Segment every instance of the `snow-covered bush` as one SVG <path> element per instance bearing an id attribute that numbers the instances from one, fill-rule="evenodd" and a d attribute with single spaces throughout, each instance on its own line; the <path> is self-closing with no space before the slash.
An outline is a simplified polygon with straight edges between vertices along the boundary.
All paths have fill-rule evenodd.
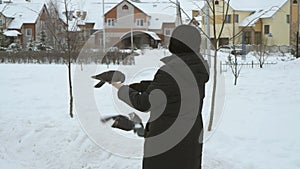
<path id="1" fill-rule="evenodd" d="M 10 52 L 14 52 L 19 51 L 22 49 L 19 43 L 15 42 L 13 43 L 11 43 L 8 47 L 6 51 Z"/>

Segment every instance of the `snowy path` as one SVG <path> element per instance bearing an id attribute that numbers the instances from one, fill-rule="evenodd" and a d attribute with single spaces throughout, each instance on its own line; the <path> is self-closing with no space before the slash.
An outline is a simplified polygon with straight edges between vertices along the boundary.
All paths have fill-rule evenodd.
<path id="1" fill-rule="evenodd" d="M 76 117 L 71 120 L 68 115 L 68 102 L 66 66 L 62 65 L 22 65 L 1 64 L 0 70 L 0 168 L 29 169 L 45 168 L 50 169 L 56 168 L 89 169 L 99 168 L 104 169 L 141 169 L 141 160 L 125 158 L 113 155 L 103 150 L 92 141 L 88 137 L 82 129 Z M 205 144 L 203 163 L 205 169 L 295 169 L 300 168 L 300 135 L 298 131 L 300 127 L 299 119 L 300 97 L 300 80 L 299 76 L 300 68 L 300 62 L 297 60 L 288 62 L 281 62 L 265 69 L 244 69 L 236 87 L 232 85 L 232 76 L 229 72 L 225 73 L 226 79 L 226 105 L 222 120 L 212 137 Z"/>

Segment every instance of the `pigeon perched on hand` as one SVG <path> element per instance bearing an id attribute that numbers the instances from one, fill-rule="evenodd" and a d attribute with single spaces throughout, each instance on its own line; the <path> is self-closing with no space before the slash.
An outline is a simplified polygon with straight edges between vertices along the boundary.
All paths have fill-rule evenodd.
<path id="1" fill-rule="evenodd" d="M 99 88 L 103 86 L 106 82 L 109 83 L 115 82 L 119 82 L 123 83 L 125 80 L 125 76 L 122 72 L 114 70 L 110 71 L 104 72 L 94 76 L 92 76 L 92 78 L 99 80 L 101 81 L 94 86 L 95 88 Z"/>
<path id="2" fill-rule="evenodd" d="M 146 81 L 142 81 L 139 83 L 134 83 L 129 85 L 129 87 L 139 92 L 143 92 L 146 91 L 146 90 L 151 83 L 153 81 L 148 81 L 144 80 Z"/>
<path id="3" fill-rule="evenodd" d="M 126 131 L 134 130 L 132 131 L 138 135 L 138 136 L 143 137 L 144 137 L 144 126 L 142 122 L 142 119 L 135 113 L 133 112 L 129 114 L 129 117 L 121 115 L 108 116 L 103 118 L 101 118 L 101 122 L 105 123 L 110 120 L 114 120 L 114 122 L 111 127 L 120 129 Z"/>

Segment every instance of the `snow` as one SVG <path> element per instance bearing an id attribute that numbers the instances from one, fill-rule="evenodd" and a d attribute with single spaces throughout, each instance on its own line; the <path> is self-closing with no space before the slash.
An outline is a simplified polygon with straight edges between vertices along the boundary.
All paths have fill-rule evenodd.
<path id="1" fill-rule="evenodd" d="M 67 66 L 63 65 L 5 64 L 0 64 L 0 126 L 0 168 L 28 169 L 45 168 L 45 169 L 60 168 L 89 169 L 93 168 L 110 169 L 140 169 L 142 160 L 137 157 L 141 154 L 143 139 L 135 137 L 131 132 L 123 132 L 110 129 L 109 125 L 102 125 L 99 121 L 100 115 L 107 114 L 129 113 L 133 110 L 116 100 L 116 91 L 106 84 L 100 89 L 93 89 L 96 82 L 92 80 L 90 76 L 109 69 L 119 69 L 126 72 L 127 78 L 126 83 L 152 78 L 154 73 L 162 64 L 159 59 L 169 53 L 165 50 L 143 50 L 144 55 L 136 56 L 136 66 L 121 66 L 81 65 L 74 65 L 73 76 L 76 114 L 74 119 L 70 119 L 68 115 L 68 99 Z M 300 81 L 298 73 L 300 69 L 300 60 L 292 60 L 285 56 L 274 55 L 269 57 L 270 62 L 276 60 L 277 64 L 262 69 L 258 68 L 243 68 L 237 86 L 233 86 L 233 76 L 230 71 L 224 72 L 226 93 L 225 108 L 213 128 L 213 132 L 207 133 L 204 149 L 203 169 L 233 169 L 300 168 L 300 135 L 298 130 L 300 126 L 299 119 L 300 97 Z M 203 114 L 206 126 L 208 120 L 210 96 L 206 96 Z M 96 103 L 98 111 L 94 113 L 88 104 Z M 227 54 L 219 53 L 220 59 L 225 61 Z M 149 116 L 138 112 L 145 121 Z M 252 61 L 253 57 L 250 53 L 245 59 Z M 206 91 L 211 92 L 211 80 Z M 81 94 L 87 96 L 78 98 Z M 121 142 L 125 139 L 129 142 Z"/>
<path id="2" fill-rule="evenodd" d="M 150 21 L 149 29 L 153 30 L 157 29 L 161 29 L 162 28 L 162 24 L 164 23 L 173 22 L 173 24 L 176 20 L 176 15 L 163 14 L 159 13 L 151 13 L 148 15 L 151 15 L 151 23 Z"/>
<path id="3" fill-rule="evenodd" d="M 213 137 L 206 145 L 205 154 L 212 154 L 216 158 L 227 162 L 231 162 L 236 168 L 253 168 L 257 169 L 274 168 L 300 168 L 299 162 L 300 158 L 299 154 L 300 146 L 299 142 L 300 134 L 296 131 L 299 126 L 298 120 L 300 117 L 299 111 L 300 91 L 300 81 L 297 74 L 300 62 L 299 60 L 286 62 L 281 62 L 281 57 L 269 58 L 270 61 L 278 61 L 277 65 L 261 69 L 251 69 L 243 68 L 241 76 L 239 79 L 238 86 L 234 87 L 232 85 L 233 82 L 231 73 L 226 73 L 226 106 L 224 112 L 222 121 Z"/>
<path id="4" fill-rule="evenodd" d="M 18 31 L 14 30 L 7 30 L 6 32 L 5 30 L 3 34 L 6 36 L 11 37 L 17 37 L 17 36 L 22 34 Z"/>
<path id="5" fill-rule="evenodd" d="M 142 32 L 140 33 L 144 33 L 150 36 L 155 40 L 161 41 L 159 40 L 161 40 L 159 36 L 154 32 L 148 31 L 138 30 L 140 31 L 134 31 L 135 34 L 137 32 L 138 33 Z M 125 33 L 124 35 L 119 38 L 122 39 L 126 37 L 130 37 L 130 33 L 132 32 L 127 32 L 129 33 Z"/>
<path id="6" fill-rule="evenodd" d="M 262 9 L 269 9 L 271 7 L 276 7 L 280 8 L 283 4 L 287 2 L 287 0 L 255 0 L 251 0 L 251 2 L 250 2 L 246 0 L 231 0 L 230 2 L 230 6 L 234 9 L 239 10 L 250 11 L 254 11 Z"/>
<path id="7" fill-rule="evenodd" d="M 252 14 L 244 19 L 240 24 L 240 26 L 244 27 L 248 26 L 252 27 L 250 26 L 255 26 L 256 23 L 259 19 L 264 18 L 269 18 L 273 17 L 274 14 L 280 10 L 281 6 L 277 7 L 279 6 L 273 6 L 269 7 L 265 9 L 261 9 L 256 11 Z"/>

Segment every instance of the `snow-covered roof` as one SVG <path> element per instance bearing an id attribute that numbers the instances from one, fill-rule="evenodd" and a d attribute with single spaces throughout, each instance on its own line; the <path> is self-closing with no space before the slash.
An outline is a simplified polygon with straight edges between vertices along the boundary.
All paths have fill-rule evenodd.
<path id="1" fill-rule="evenodd" d="M 150 23 L 149 27 L 148 28 L 152 30 L 156 29 L 160 29 L 162 28 L 162 24 L 164 23 L 173 22 L 173 24 L 176 20 L 176 16 L 167 14 L 155 13 L 150 13 L 149 15 L 151 16 Z"/>
<path id="2" fill-rule="evenodd" d="M 24 1 L 22 2 L 24 3 L 6 3 L 0 4 L 0 8 L 1 14 L 2 12 L 5 17 L 13 18 L 12 22 L 8 24 L 8 29 L 20 29 L 24 23 L 36 23 L 40 13 L 44 6 L 44 3 L 31 3 Z"/>
<path id="3" fill-rule="evenodd" d="M 148 31 L 141 31 L 147 34 L 153 38 L 155 40 L 161 40 L 159 36 L 154 32 Z"/>
<path id="4" fill-rule="evenodd" d="M 161 1 L 155 0 L 140 0 L 140 3 L 132 3 L 136 6 L 141 9 L 149 15 L 151 16 L 149 29 L 161 29 L 162 23 L 171 22 L 175 22 L 177 16 L 176 16 L 178 12 L 177 9 L 178 5 L 176 4 L 177 0 L 165 0 Z M 189 23 L 189 22 L 192 18 L 192 11 L 195 10 L 200 10 L 203 5 L 203 2 L 194 0 L 178 0 L 181 10 L 181 18 L 182 16 L 183 23 Z"/>
<path id="5" fill-rule="evenodd" d="M 21 35 L 21 33 L 15 30 L 6 30 L 6 32 L 5 30 L 3 34 L 8 37 L 18 37 L 16 36 Z"/>
<path id="6" fill-rule="evenodd" d="M 237 10 L 246 11 L 255 11 L 263 9 L 268 9 L 272 7 L 281 7 L 285 2 L 286 4 L 287 0 L 250 0 L 252 1 L 246 0 L 232 0 L 230 1 L 230 5 L 233 9 Z"/>
<path id="7" fill-rule="evenodd" d="M 131 0 L 127 0 L 132 4 L 150 16 L 150 25 L 149 29 L 161 29 L 162 23 L 167 22 L 176 22 L 176 0 L 141 0 L 134 2 Z M 88 0 L 90 1 L 82 0 L 73 0 L 68 2 L 68 11 L 74 11 L 74 16 L 76 16 L 76 11 L 86 11 L 87 13 L 86 18 L 82 19 L 84 20 L 78 19 L 74 20 L 69 23 L 70 27 L 73 31 L 79 30 L 81 29 L 73 25 L 79 22 L 80 25 L 84 25 L 86 23 L 94 23 L 94 29 L 98 30 L 103 28 L 103 20 L 102 13 L 103 5 L 101 0 Z M 11 0 L 13 3 L 10 4 L 26 4 L 26 11 L 20 8 L 20 10 L 15 10 L 10 13 L 10 17 L 12 14 L 16 20 L 12 23 L 12 27 L 19 27 L 22 19 L 23 21 L 26 18 L 34 20 L 33 11 L 39 11 L 39 8 L 35 4 L 41 4 L 43 3 L 48 4 L 48 0 L 31 0 L 31 2 L 25 2 L 25 0 Z M 200 10 L 203 3 L 202 1 L 194 0 L 178 0 L 180 3 L 182 9 L 181 14 L 184 23 L 189 22 L 192 17 L 192 10 Z M 104 13 L 108 12 L 108 11 L 114 7 L 123 0 L 104 0 Z M 59 4 L 60 18 L 66 22 L 66 18 L 63 13 L 64 9 L 63 1 L 57 1 Z M 16 11 L 21 11 L 23 12 L 13 14 Z M 28 8 L 33 10 L 28 12 Z"/>
<path id="8" fill-rule="evenodd" d="M 252 1 L 246 0 L 232 0 L 230 1 L 230 5 L 233 9 L 237 10 L 248 11 L 254 11 L 262 9 L 269 9 L 269 8 L 274 6 L 281 7 L 285 2 L 286 4 L 287 0 L 250 0 Z"/>
<path id="9" fill-rule="evenodd" d="M 260 19 L 266 18 L 270 18 L 277 12 L 278 12 L 283 4 L 280 6 L 271 6 L 267 8 L 258 10 L 256 11 L 252 14 L 244 19 L 240 24 L 241 28 L 242 27 L 251 26 L 249 27 L 255 26 L 255 23 Z"/>
<path id="10" fill-rule="evenodd" d="M 139 32 L 144 33 L 150 36 L 155 40 L 159 40 L 157 41 L 161 40 L 159 36 L 154 32 L 148 31 L 139 30 L 137 31 L 133 31 L 133 33 L 141 33 Z M 125 38 L 130 37 L 131 32 L 128 32 L 126 33 L 119 38 L 121 39 Z"/>
<path id="11" fill-rule="evenodd" d="M 175 22 L 176 18 L 176 4 L 173 3 L 177 0 L 162 0 L 164 1 L 158 0 L 141 0 L 136 2 L 128 1 L 132 4 L 150 16 L 150 24 L 149 29 L 161 29 L 162 23 L 167 22 Z M 102 10 L 103 6 L 102 5 L 102 1 L 90 0 L 92 1 L 77 0 L 73 0 L 75 1 L 70 2 L 69 7 L 70 5 L 70 11 L 76 11 L 80 10 L 83 11 L 87 11 L 87 17 L 80 23 L 95 23 L 94 28 L 98 30 L 103 28 L 103 19 L 102 15 L 103 11 Z M 193 9 L 200 10 L 202 2 L 194 0 L 179 0 L 182 10 L 188 15 L 186 16 L 182 11 L 182 17 L 184 21 L 191 17 Z M 124 0 L 104 0 L 104 13 L 106 13 L 113 8 L 118 4 Z M 61 11 L 64 11 L 64 7 L 65 6 L 61 5 Z M 65 21 L 65 16 L 61 15 L 61 18 Z"/>
<path id="12" fill-rule="evenodd" d="M 149 25 L 149 29 L 160 29 L 162 28 L 162 24 L 167 22 L 168 23 L 174 23 L 176 20 L 176 4 L 172 3 L 168 1 L 145 0 L 142 0 L 134 2 L 129 0 L 127 1 L 147 15 L 150 16 Z M 110 8 L 113 9 L 117 4 L 113 6 Z M 119 3 L 123 1 L 121 0 L 119 0 Z M 107 12 L 109 11 L 104 11 Z"/>
<path id="13" fill-rule="evenodd" d="M 80 25 L 84 25 L 87 23 L 94 23 L 94 30 L 98 30 L 103 28 L 103 16 L 102 18 L 103 10 L 103 6 L 102 1 L 95 1 L 97 0 L 92 1 L 74 0 L 75 1 L 70 1 L 68 5 L 68 10 L 74 12 L 73 15 L 74 16 L 73 20 L 69 21 L 69 30 L 72 31 L 80 31 L 80 28 L 76 26 L 77 22 Z M 104 5 L 104 13 L 106 12 L 118 3 L 119 0 L 105 0 Z M 61 4 L 59 4 L 59 11 L 60 17 L 66 24 L 66 17 L 64 13 L 63 12 L 65 11 L 65 7 L 61 1 Z M 84 11 L 88 13 L 86 13 L 86 17 L 83 19 L 79 17 L 76 16 L 76 12 L 79 12 L 77 11 L 82 12 Z"/>
<path id="14" fill-rule="evenodd" d="M 135 2 L 129 1 L 131 3 L 139 9 L 146 13 L 146 14 L 150 16 L 150 20 L 149 22 L 150 24 L 149 29 L 161 29 L 163 23 L 173 23 L 176 21 L 177 15 L 177 7 L 176 0 L 140 0 Z M 203 3 L 203 2 L 198 1 L 194 0 L 177 0 L 180 4 L 181 11 L 181 15 L 184 23 L 188 23 L 192 18 L 192 10 L 200 10 Z"/>

